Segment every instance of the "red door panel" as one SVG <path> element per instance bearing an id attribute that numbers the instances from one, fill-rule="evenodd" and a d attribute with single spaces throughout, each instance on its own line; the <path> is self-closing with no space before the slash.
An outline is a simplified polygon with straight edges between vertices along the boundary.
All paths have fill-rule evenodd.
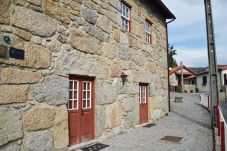
<path id="1" fill-rule="evenodd" d="M 148 121 L 148 84 L 140 84 L 139 87 L 139 96 L 140 112 L 140 122 L 141 124 L 149 122 Z"/>
<path id="2" fill-rule="evenodd" d="M 67 106 L 68 106 L 69 122 L 69 135 L 70 145 L 79 143 L 90 140 L 94 138 L 94 80 L 92 79 L 80 77 L 70 76 L 69 93 L 69 100 Z"/>
<path id="3" fill-rule="evenodd" d="M 73 144 L 79 142 L 79 140 L 78 136 L 79 136 L 78 132 L 78 128 L 79 128 L 77 124 L 76 125 L 78 118 L 78 113 L 74 112 L 74 113 L 72 112 L 70 113 L 69 114 L 69 118 L 68 116 L 69 120 L 70 121 L 68 122 L 72 124 L 69 124 L 69 130 L 70 130 L 69 136 L 70 144 Z"/>

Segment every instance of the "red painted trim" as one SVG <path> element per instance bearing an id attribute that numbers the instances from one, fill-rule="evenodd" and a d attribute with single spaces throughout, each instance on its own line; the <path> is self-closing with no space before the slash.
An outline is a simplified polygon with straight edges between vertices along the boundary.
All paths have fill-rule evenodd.
<path id="1" fill-rule="evenodd" d="M 225 128 L 224 121 L 221 121 L 221 151 L 225 151 Z"/>
<path id="2" fill-rule="evenodd" d="M 218 106 L 216 108 L 216 126 L 218 129 L 218 136 L 220 136 L 220 114 Z"/>

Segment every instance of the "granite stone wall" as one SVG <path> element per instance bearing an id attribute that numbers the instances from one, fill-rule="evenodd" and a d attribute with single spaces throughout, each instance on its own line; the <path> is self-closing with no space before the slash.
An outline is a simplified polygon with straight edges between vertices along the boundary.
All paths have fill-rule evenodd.
<path id="1" fill-rule="evenodd" d="M 149 83 L 149 121 L 157 120 L 164 116 L 168 112 L 167 55 L 166 51 L 167 47 L 166 40 L 166 23 L 158 8 L 156 8 L 147 2 L 141 4 L 141 1 L 125 0 L 131 7 L 131 32 L 123 30 L 120 26 L 120 0 L 0 0 L 0 45 L 25 50 L 25 59 L 23 60 L 6 57 L 0 57 L 0 150 L 9 151 L 24 151 L 35 150 L 39 151 L 50 150 L 67 150 L 69 141 L 68 134 L 68 114 L 66 105 L 68 98 L 68 75 L 71 74 L 96 77 L 95 82 L 95 135 L 97 139 L 103 139 L 117 135 L 135 127 L 139 122 L 139 82 Z M 152 46 L 145 41 L 145 20 L 152 22 Z M 122 72 L 128 74 L 127 82 L 123 85 L 120 76 Z M 6 36 L 10 37 L 10 43 L 7 44 L 2 38 Z"/>

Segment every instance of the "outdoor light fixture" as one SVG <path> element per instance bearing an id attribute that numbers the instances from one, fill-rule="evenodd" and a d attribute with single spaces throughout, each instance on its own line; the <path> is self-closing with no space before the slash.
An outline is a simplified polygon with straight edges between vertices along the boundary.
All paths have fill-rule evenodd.
<path id="1" fill-rule="evenodd" d="M 121 75 L 122 80 L 123 84 L 124 86 L 124 84 L 127 80 L 128 75 L 122 72 Z"/>

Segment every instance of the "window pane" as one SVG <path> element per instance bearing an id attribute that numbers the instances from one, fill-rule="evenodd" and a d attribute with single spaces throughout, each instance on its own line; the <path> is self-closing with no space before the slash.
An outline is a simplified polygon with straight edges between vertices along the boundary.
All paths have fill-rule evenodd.
<path id="1" fill-rule="evenodd" d="M 83 108 L 86 108 L 86 100 L 83 100 Z"/>
<path id="2" fill-rule="evenodd" d="M 91 82 L 88 82 L 87 85 L 87 90 L 91 90 L 90 89 Z"/>
<path id="3" fill-rule="evenodd" d="M 83 90 L 86 90 L 86 82 L 83 82 Z"/>
<path id="4" fill-rule="evenodd" d="M 90 108 L 91 107 L 90 100 L 87 100 L 87 107 Z"/>
<path id="5" fill-rule="evenodd" d="M 83 91 L 83 99 L 86 99 L 86 91 Z"/>
<path id="6" fill-rule="evenodd" d="M 70 91 L 69 92 L 69 99 L 73 99 L 73 95 L 71 94 L 74 92 Z"/>
<path id="7" fill-rule="evenodd" d="M 77 95 L 78 91 L 74 91 L 74 99 L 78 99 L 78 93 Z"/>
<path id="8" fill-rule="evenodd" d="M 78 81 L 74 81 L 74 89 L 77 90 L 78 85 Z"/>
<path id="9" fill-rule="evenodd" d="M 125 16 L 128 18 L 129 17 L 128 13 L 129 14 L 128 8 L 126 8 Z"/>
<path id="10" fill-rule="evenodd" d="M 87 91 L 87 99 L 89 100 L 91 95 L 90 91 Z"/>
<path id="11" fill-rule="evenodd" d="M 78 108 L 77 104 L 77 100 L 74 100 L 74 109 L 77 109 Z"/>
<path id="12" fill-rule="evenodd" d="M 72 89 L 73 87 L 73 81 L 69 81 L 69 89 Z"/>
<path id="13" fill-rule="evenodd" d="M 68 109 L 72 109 L 72 101 L 70 99 L 68 102 Z"/>

